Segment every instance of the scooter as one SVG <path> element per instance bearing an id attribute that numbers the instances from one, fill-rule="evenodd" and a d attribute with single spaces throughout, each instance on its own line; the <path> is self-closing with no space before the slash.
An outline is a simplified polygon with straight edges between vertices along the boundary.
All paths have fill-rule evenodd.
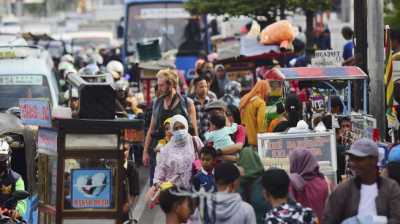
<path id="1" fill-rule="evenodd" d="M 30 193 L 26 191 L 17 191 L 13 192 L 10 198 L 3 203 L 1 204 L 0 209 L 2 212 L 2 214 L 0 214 L 0 224 L 22 224 L 27 223 L 26 221 L 21 218 L 13 219 L 10 214 L 10 211 L 12 211 L 16 208 L 18 201 L 24 200 L 30 196 Z"/>

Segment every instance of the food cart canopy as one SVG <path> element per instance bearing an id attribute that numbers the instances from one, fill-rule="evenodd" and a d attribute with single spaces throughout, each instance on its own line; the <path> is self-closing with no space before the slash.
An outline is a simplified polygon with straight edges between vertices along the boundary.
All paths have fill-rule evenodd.
<path id="1" fill-rule="evenodd" d="M 299 80 L 303 81 L 320 80 L 364 80 L 368 78 L 367 74 L 362 71 L 359 67 L 353 66 L 342 66 L 338 67 L 307 67 L 285 68 L 275 68 L 263 76 L 267 79 L 280 80 Z"/>

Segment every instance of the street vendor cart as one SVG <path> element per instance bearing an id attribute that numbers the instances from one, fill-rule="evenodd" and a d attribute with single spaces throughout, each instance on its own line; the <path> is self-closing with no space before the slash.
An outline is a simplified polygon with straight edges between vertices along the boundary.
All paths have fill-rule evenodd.
<path id="1" fill-rule="evenodd" d="M 344 109 L 342 114 L 338 114 L 338 116 L 348 116 L 354 114 L 351 109 L 352 101 L 352 82 L 362 82 L 363 86 L 363 113 L 360 115 L 366 115 L 367 111 L 367 83 L 368 77 L 360 68 L 351 66 L 347 67 L 307 67 L 285 68 L 275 68 L 263 76 L 271 82 L 279 83 L 283 93 L 283 98 L 287 94 L 293 92 L 298 93 L 304 89 L 313 89 L 307 93 L 309 100 L 321 100 L 321 104 L 312 104 L 313 113 L 322 113 L 331 112 L 331 104 L 330 100 L 331 96 L 339 96 Z M 314 154 L 319 162 L 321 171 L 333 181 L 331 182 L 336 182 L 337 160 L 335 130 L 318 131 L 318 132 L 309 130 L 303 133 L 268 133 L 258 134 L 258 152 L 262 162 L 266 168 L 273 167 L 278 167 L 289 170 L 289 161 L 288 157 L 291 151 L 299 147 L 306 148 Z M 317 92 L 320 98 L 315 97 L 312 92 Z"/>
<path id="2" fill-rule="evenodd" d="M 101 120 L 79 119 L 61 119 L 56 121 L 58 157 L 57 158 L 57 201 L 56 206 L 57 210 L 56 223 L 105 223 L 122 224 L 123 177 L 124 179 L 123 164 L 123 155 L 121 138 L 124 130 L 129 129 L 139 130 L 143 128 L 143 120 Z"/>
<path id="3" fill-rule="evenodd" d="M 284 92 L 287 93 L 294 91 L 294 84 L 300 88 L 303 87 L 313 87 L 320 90 L 324 89 L 325 96 L 324 100 L 328 100 L 328 112 L 330 112 L 330 107 L 329 96 L 336 95 L 341 96 L 345 107 L 344 113 L 348 115 L 351 113 L 352 97 L 352 82 L 362 82 L 363 88 L 363 113 L 367 113 L 368 76 L 360 68 L 353 66 L 340 66 L 336 67 L 332 66 L 333 67 L 306 67 L 284 68 L 276 68 L 267 73 L 264 77 L 269 80 L 277 81 L 281 81 Z"/>

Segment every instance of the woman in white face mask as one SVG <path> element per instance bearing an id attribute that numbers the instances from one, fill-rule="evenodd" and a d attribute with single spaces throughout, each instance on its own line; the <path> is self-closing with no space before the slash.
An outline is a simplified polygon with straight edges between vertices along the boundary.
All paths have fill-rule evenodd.
<path id="1" fill-rule="evenodd" d="M 183 187 L 189 190 L 191 185 L 190 182 L 192 175 L 192 165 L 196 158 L 196 150 L 202 148 L 203 144 L 198 136 L 191 136 L 188 131 L 188 123 L 185 117 L 181 115 L 176 115 L 172 117 L 171 123 L 173 130 L 171 140 L 163 148 L 160 153 L 160 160 L 156 167 L 153 182 L 156 188 L 162 183 L 168 181 L 179 187 Z"/>

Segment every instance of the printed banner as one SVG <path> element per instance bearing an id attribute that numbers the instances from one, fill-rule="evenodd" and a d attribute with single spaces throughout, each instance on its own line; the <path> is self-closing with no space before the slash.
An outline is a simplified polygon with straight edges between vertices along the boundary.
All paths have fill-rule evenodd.
<path id="1" fill-rule="evenodd" d="M 19 104 L 21 112 L 21 119 L 24 125 L 32 125 L 44 127 L 51 127 L 51 111 L 49 101 L 44 99 L 25 99 L 25 98 L 19 100 Z"/>
<path id="2" fill-rule="evenodd" d="M 44 128 L 39 128 L 38 135 L 38 150 L 41 154 L 42 153 L 53 155 L 57 154 L 57 133 L 55 130 Z"/>

